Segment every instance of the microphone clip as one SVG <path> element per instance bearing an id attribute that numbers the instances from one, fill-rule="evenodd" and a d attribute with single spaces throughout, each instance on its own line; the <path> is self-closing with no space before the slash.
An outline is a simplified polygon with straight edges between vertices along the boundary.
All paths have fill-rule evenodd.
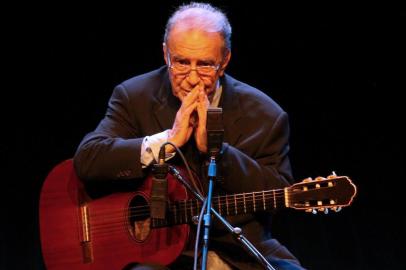
<path id="1" fill-rule="evenodd" d="M 151 198 L 151 204 L 150 208 L 151 214 L 151 218 L 160 219 L 165 219 L 166 217 L 167 200 L 168 194 L 168 188 L 167 175 L 169 170 L 168 165 L 164 161 L 164 159 L 160 159 L 158 163 L 153 165 L 152 170 L 153 177 L 152 181 Z"/>

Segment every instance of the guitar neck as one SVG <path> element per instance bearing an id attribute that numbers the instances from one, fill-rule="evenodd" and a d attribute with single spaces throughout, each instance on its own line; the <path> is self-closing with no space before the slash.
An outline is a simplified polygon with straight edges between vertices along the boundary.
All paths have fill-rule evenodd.
<path id="1" fill-rule="evenodd" d="M 285 194 L 284 189 L 276 189 L 274 190 L 262 191 L 236 194 L 219 196 L 212 198 L 212 207 L 223 216 L 229 216 L 253 213 L 260 211 L 267 211 L 285 207 Z M 152 219 L 152 227 L 160 227 L 172 225 L 183 224 L 192 222 L 192 218 L 199 215 L 202 206 L 201 202 L 195 199 L 190 200 L 183 200 L 168 203 L 167 220 L 162 220 Z"/>

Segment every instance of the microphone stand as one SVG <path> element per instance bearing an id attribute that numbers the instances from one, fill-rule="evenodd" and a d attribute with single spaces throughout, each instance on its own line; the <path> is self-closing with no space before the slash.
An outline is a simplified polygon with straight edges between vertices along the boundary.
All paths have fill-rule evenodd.
<path id="1" fill-rule="evenodd" d="M 218 213 L 211 206 L 213 183 L 217 175 L 216 157 L 221 154 L 221 150 L 223 145 L 224 129 L 222 125 L 222 108 L 214 107 L 209 107 L 207 111 L 207 120 L 206 124 L 207 134 L 207 148 L 210 158 L 208 169 L 209 184 L 208 189 L 205 209 L 203 209 L 205 212 L 203 216 L 204 226 L 203 246 L 202 255 L 202 270 L 206 270 L 209 241 L 209 232 L 211 225 L 211 214 L 214 214 L 224 225 L 229 231 L 257 260 L 265 269 L 272 270 L 276 270 L 255 247 L 242 233 L 242 228 L 234 227 L 229 223 Z M 169 171 L 198 199 L 204 204 L 204 198 L 183 179 L 179 172 L 173 166 L 169 166 Z M 164 163 L 165 157 L 165 145 L 170 144 L 174 146 L 176 150 L 181 156 L 186 165 L 188 165 L 182 154 L 176 146 L 169 142 L 165 142 L 161 147 L 160 156 L 160 163 Z"/>
<path id="2" fill-rule="evenodd" d="M 242 234 L 242 229 L 238 227 L 234 227 L 218 213 L 215 209 L 211 208 L 211 206 L 208 201 L 207 205 L 208 205 L 207 209 L 210 211 L 207 215 L 210 216 L 210 212 L 218 218 L 228 230 L 239 242 L 242 246 L 246 248 L 250 253 L 265 269 L 272 270 L 276 270 L 266 259 L 247 238 Z M 204 202 L 204 198 L 196 191 L 192 188 L 188 181 L 186 181 L 177 169 L 169 164 L 169 172 L 189 190 L 199 201 Z M 207 259 L 205 259 L 204 264 L 202 262 L 202 267 L 206 268 Z M 216 168 L 214 162 L 214 167 L 211 168 L 215 172 Z M 212 173 L 210 170 L 210 164 L 209 167 L 209 174 Z M 210 177 L 211 181 L 213 180 L 213 177 Z M 209 183 L 209 189 L 211 184 L 213 183 Z M 210 218 L 208 222 L 210 226 Z M 205 221 L 205 227 L 206 225 L 206 219 Z M 208 241 L 208 234 L 207 239 Z M 207 256 L 207 250 L 206 253 Z"/>
<path id="3" fill-rule="evenodd" d="M 211 225 L 211 200 L 212 202 L 213 181 L 216 176 L 216 163 L 215 159 L 216 159 L 215 155 L 210 156 L 210 161 L 208 169 L 208 173 L 209 183 L 207 195 L 207 201 L 205 213 L 203 217 L 204 225 L 203 245 L 202 254 L 202 270 L 206 270 L 207 264 L 207 260 L 209 241 L 209 232 Z"/>

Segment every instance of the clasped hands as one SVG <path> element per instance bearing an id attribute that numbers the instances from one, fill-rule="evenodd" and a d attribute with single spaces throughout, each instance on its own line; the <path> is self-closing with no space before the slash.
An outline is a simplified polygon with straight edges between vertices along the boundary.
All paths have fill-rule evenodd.
<path id="1" fill-rule="evenodd" d="M 172 129 L 169 132 L 168 141 L 179 147 L 183 146 L 190 138 L 193 132 L 198 150 L 203 153 L 207 153 L 207 133 L 206 129 L 207 111 L 210 103 L 202 83 L 199 83 L 183 98 L 181 106 L 177 113 Z M 168 147 L 169 152 L 175 151 L 172 147 Z"/>

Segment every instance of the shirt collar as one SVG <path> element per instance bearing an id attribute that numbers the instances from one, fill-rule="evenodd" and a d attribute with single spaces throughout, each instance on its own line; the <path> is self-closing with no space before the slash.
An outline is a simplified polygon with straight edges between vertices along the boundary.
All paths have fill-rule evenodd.
<path id="1" fill-rule="evenodd" d="M 219 105 L 222 92 L 222 87 L 219 80 L 217 80 L 216 87 L 210 106 L 213 107 L 218 107 Z"/>

